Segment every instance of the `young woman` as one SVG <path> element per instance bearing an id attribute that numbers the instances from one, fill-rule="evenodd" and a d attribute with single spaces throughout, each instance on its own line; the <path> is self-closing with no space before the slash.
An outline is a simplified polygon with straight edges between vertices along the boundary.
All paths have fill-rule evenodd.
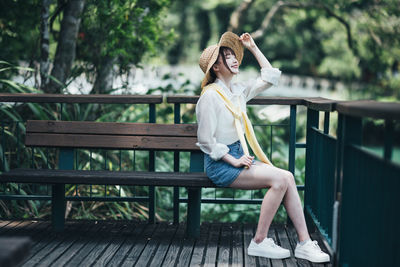
<path id="1" fill-rule="evenodd" d="M 198 123 L 198 145 L 205 154 L 205 167 L 207 175 L 217 186 L 244 189 L 254 189 L 269 188 L 262 202 L 256 234 L 249 245 L 247 253 L 251 255 L 279 259 L 290 257 L 290 251 L 275 244 L 273 239 L 266 237 L 273 218 L 279 206 L 282 201 L 297 232 L 299 240 L 295 250 L 295 257 L 309 260 L 313 262 L 326 262 L 330 260 L 329 255 L 321 251 L 316 241 L 311 241 L 306 225 L 301 203 L 293 176 L 290 172 L 273 166 L 260 148 L 246 114 L 246 102 L 273 85 L 278 83 L 281 71 L 273 67 L 256 45 L 250 34 L 244 33 L 240 37 L 233 33 L 227 32 L 221 36 L 219 43 L 206 48 L 201 55 L 199 64 L 205 75 L 201 85 L 203 90 L 196 107 L 196 112 Z M 239 73 L 239 69 L 243 56 L 243 47 L 249 49 L 259 63 L 261 70 L 260 78 L 245 83 L 232 83 L 232 78 Z M 244 131 L 248 142 L 259 161 L 250 156 L 244 136 Z"/>

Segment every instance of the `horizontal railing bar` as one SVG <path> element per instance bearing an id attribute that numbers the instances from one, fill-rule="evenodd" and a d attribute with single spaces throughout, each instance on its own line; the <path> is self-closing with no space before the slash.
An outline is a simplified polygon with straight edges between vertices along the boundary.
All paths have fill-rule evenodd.
<path id="1" fill-rule="evenodd" d="M 261 204 L 261 203 L 263 199 L 241 199 L 221 198 L 202 198 L 201 201 L 202 203 L 206 203 L 225 204 Z M 186 203 L 188 202 L 188 198 L 179 198 L 179 202 Z"/>
<path id="2" fill-rule="evenodd" d="M 82 196 L 76 197 L 70 196 L 66 196 L 66 200 L 71 201 L 111 201 L 132 202 L 148 202 L 148 197 L 94 197 L 88 197 Z M 0 199 L 7 200 L 43 200 L 41 201 L 47 200 L 51 200 L 51 196 L 43 195 L 0 195 Z"/>
<path id="3" fill-rule="evenodd" d="M 0 102 L 32 103 L 84 103 L 119 104 L 148 104 L 153 103 L 158 104 L 162 103 L 163 97 L 162 95 L 119 95 L 95 94 L 91 95 L 73 94 L 44 94 L 22 93 L 13 94 L 9 93 L 0 93 Z"/>
<path id="4" fill-rule="evenodd" d="M 306 148 L 306 143 L 296 143 L 295 146 L 297 148 Z"/>
<path id="5" fill-rule="evenodd" d="M 389 166 L 392 166 L 398 168 L 400 167 L 400 164 L 396 163 L 392 161 L 387 161 L 389 160 L 384 159 L 383 155 L 380 156 L 380 155 L 373 153 L 375 152 L 370 151 L 367 149 L 361 146 L 353 144 L 350 144 L 346 145 L 366 155 L 375 159 L 375 160 L 382 161 L 386 161 Z"/>
<path id="6" fill-rule="evenodd" d="M 302 105 L 303 103 L 304 98 L 286 97 L 266 97 L 258 96 L 249 101 L 248 104 L 268 104 L 289 105 Z M 171 103 L 192 104 L 196 104 L 199 98 L 199 96 L 176 95 L 171 95 L 173 96 L 167 96 L 167 103 Z"/>
<path id="7" fill-rule="evenodd" d="M 396 120 L 400 119 L 400 102 L 383 102 L 364 100 L 359 101 L 345 101 L 337 103 L 336 110 L 341 114 L 353 116 L 358 117 L 369 117 L 379 119 L 396 119 Z"/>
<path id="8" fill-rule="evenodd" d="M 303 105 L 305 99 L 301 98 L 289 97 L 284 97 L 264 96 L 259 96 L 254 98 L 247 102 L 247 104 L 254 105 Z"/>
<path id="9" fill-rule="evenodd" d="M 324 98 L 318 97 L 313 97 L 311 98 L 305 98 L 304 101 L 303 105 L 313 110 L 322 111 L 328 112 L 335 111 L 336 107 L 336 103 L 339 101 Z"/>
<path id="10" fill-rule="evenodd" d="M 318 129 L 315 127 L 311 127 L 311 131 L 312 130 L 325 137 L 333 140 L 336 141 L 336 138 L 328 134 L 323 132 L 322 130 Z"/>
<path id="11" fill-rule="evenodd" d="M 11 195 L 6 194 L 8 195 L 0 195 L 0 199 L 7 200 L 44 200 L 51 200 L 51 196 L 45 195 Z"/>
<path id="12" fill-rule="evenodd" d="M 254 98 L 247 103 L 253 105 L 303 105 L 317 110 L 324 111 L 334 111 L 335 107 L 335 104 L 337 101 L 319 97 L 307 98 L 285 97 L 274 97 L 260 96 Z M 199 96 L 174 95 L 172 96 L 167 96 L 167 103 L 193 104 L 197 103 Z"/>
<path id="13" fill-rule="evenodd" d="M 311 109 L 322 111 L 337 111 L 342 114 L 360 117 L 369 117 L 387 119 L 400 119 L 400 102 L 382 102 L 365 100 L 357 101 L 339 101 L 318 97 L 305 98 L 287 97 L 270 97 L 262 96 L 256 97 L 249 101 L 248 104 L 253 105 L 269 105 L 273 104 L 280 105 L 303 105 Z M 0 102 L 33 103 L 78 103 L 121 104 L 148 104 L 153 103 L 158 104 L 163 102 L 163 95 L 115 95 L 99 94 L 95 95 L 71 94 L 45 94 L 23 93 L 0 93 Z M 196 104 L 198 100 L 199 96 L 174 95 L 172 96 L 167 96 L 167 103 L 189 103 Z"/>
<path id="14" fill-rule="evenodd" d="M 150 198 L 146 197 L 110 197 L 112 196 L 106 197 L 91 197 L 81 196 L 77 197 L 71 196 L 66 196 L 66 200 L 73 201 L 103 201 L 130 202 L 135 202 L 133 201 L 142 202 L 148 202 Z"/>

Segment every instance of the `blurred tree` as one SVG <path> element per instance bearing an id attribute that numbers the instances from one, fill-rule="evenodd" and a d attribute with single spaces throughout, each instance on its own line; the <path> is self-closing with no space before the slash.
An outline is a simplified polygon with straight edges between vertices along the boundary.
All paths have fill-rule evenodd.
<path id="1" fill-rule="evenodd" d="M 172 39 L 172 32 L 164 32 L 161 28 L 161 17 L 166 8 L 169 4 L 169 0 L 154 0 L 148 1 L 126 0 L 121 1 L 117 0 L 108 1 L 100 0 L 88 0 L 84 13 L 82 24 L 78 38 L 77 59 L 83 63 L 85 73 L 90 77 L 94 78 L 94 85 L 92 89 L 92 93 L 108 93 L 112 88 L 112 84 L 114 73 L 114 67 L 117 67 L 119 74 L 128 72 L 131 67 L 139 64 L 146 52 L 153 55 L 169 41 Z"/>
<path id="2" fill-rule="evenodd" d="M 63 17 L 61 23 L 61 27 L 57 41 L 57 49 L 53 63 L 53 67 L 50 75 L 56 79 L 48 79 L 49 83 L 43 86 L 44 81 L 42 81 L 43 90 L 49 93 L 61 93 L 63 87 L 70 75 L 72 66 L 75 60 L 76 50 L 76 40 L 81 20 L 82 13 L 85 2 L 84 0 L 66 0 L 58 2 L 57 14 L 62 12 Z M 44 0 L 42 6 L 45 9 L 49 2 Z M 42 39 L 45 37 L 46 32 L 43 32 Z M 41 70 L 42 74 L 48 70 Z M 47 41 L 44 39 L 42 43 Z"/>
<path id="3" fill-rule="evenodd" d="M 7 61 L 13 64 L 18 64 L 18 61 L 24 61 L 30 63 L 31 66 L 34 61 L 38 59 L 38 45 L 39 29 L 33 25 L 39 25 L 40 21 L 40 16 L 41 6 L 38 0 L 15 1 L 11 0 L 2 0 L 0 3 L 0 59 Z M 12 72 L 4 72 L 0 75 L 12 75 Z"/>
<path id="4" fill-rule="evenodd" d="M 92 91 L 96 93 L 106 93 L 110 91 L 113 77 L 113 68 L 116 67 L 120 74 L 126 72 L 133 66 L 138 66 L 146 53 L 154 54 L 159 49 L 172 39 L 172 33 L 163 31 L 161 27 L 163 13 L 169 5 L 169 0 L 68 0 L 5 0 L 0 2 L 0 59 L 17 65 L 21 62 L 30 62 L 30 66 L 39 69 L 36 65 L 40 62 L 41 76 L 41 84 L 36 80 L 36 87 L 42 87 L 46 92 L 55 93 L 60 93 L 64 85 L 68 83 L 75 77 L 85 72 L 94 84 Z M 52 79 L 48 79 L 50 71 Z"/>
<path id="5" fill-rule="evenodd" d="M 190 35 L 199 34 L 197 41 L 200 45 L 198 54 L 194 56 L 189 53 L 188 61 L 196 62 L 200 51 L 210 44 L 218 41 L 218 36 L 228 29 L 236 33 L 250 32 L 255 39 L 261 49 L 275 66 L 280 67 L 284 72 L 289 73 L 323 77 L 351 82 L 358 82 L 362 84 L 363 92 L 370 92 L 363 97 L 376 97 L 391 96 L 400 99 L 400 78 L 399 74 L 400 46 L 400 7 L 397 1 L 392 0 L 372 1 L 368 0 L 350 1 L 319 0 L 297 1 L 251 0 L 239 1 L 231 0 L 217 1 L 207 0 L 200 3 L 194 2 L 191 7 L 185 4 L 185 8 L 195 8 L 197 30 L 181 35 L 180 28 L 177 28 L 179 38 L 190 38 Z M 256 61 L 252 57 L 247 55 L 243 67 L 250 66 L 258 66 Z M 184 47 L 182 54 L 188 49 L 192 49 L 193 44 Z M 183 1 L 176 1 L 174 5 L 180 5 Z M 181 57 L 180 61 L 185 62 Z"/>

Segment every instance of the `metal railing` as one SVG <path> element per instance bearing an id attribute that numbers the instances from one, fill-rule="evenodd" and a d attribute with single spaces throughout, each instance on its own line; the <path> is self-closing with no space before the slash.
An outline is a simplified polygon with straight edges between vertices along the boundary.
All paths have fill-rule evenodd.
<path id="1" fill-rule="evenodd" d="M 66 105 L 101 104 L 117 105 L 122 104 L 141 104 L 148 105 L 148 116 L 143 117 L 153 124 L 156 120 L 156 104 L 162 103 L 162 96 L 140 96 L 86 95 L 62 95 L 40 94 L 0 94 L 0 103 L 8 102 L 31 105 L 36 102 L 44 105 L 53 104 L 54 112 L 53 116 L 57 119 L 66 120 Z M 46 148 L 26 148 L 23 142 L 25 134 L 25 121 L 1 121 L 1 171 L 6 171 L 10 168 L 38 168 L 53 169 L 57 168 L 58 150 Z M 65 188 L 66 200 L 71 201 L 112 201 L 143 202 L 148 203 L 148 222 L 155 222 L 155 190 L 153 186 L 145 187 L 123 186 L 118 187 L 105 185 L 100 193 L 100 186 L 86 185 L 69 185 Z M 119 160 L 115 160 L 115 154 L 106 150 L 74 150 L 75 156 L 74 168 L 91 170 L 100 168 L 106 170 L 111 166 L 118 166 L 122 170 L 122 151 L 117 151 Z M 51 200 L 51 185 L 21 184 L 8 183 L 0 185 L 0 199 L 9 200 L 40 200 L 44 201 Z M 150 150 L 147 154 L 146 165 L 141 167 L 151 171 L 155 171 L 155 152 Z M 121 188 L 131 187 L 134 194 L 130 196 L 121 196 Z M 131 170 L 135 170 L 136 164 L 136 153 L 142 153 L 134 150 L 129 157 L 132 161 Z M 80 190 L 80 194 L 77 193 L 79 187 L 84 187 L 85 191 Z M 80 161 L 86 156 L 86 165 Z M 95 160 L 94 155 L 102 159 Z M 80 120 L 75 115 L 72 119 Z"/>
<path id="2" fill-rule="evenodd" d="M 319 113 L 321 109 L 314 107 L 308 109 L 307 118 L 306 182 L 305 197 L 305 209 L 309 224 L 313 225 L 325 237 L 326 245 L 335 257 L 334 266 L 398 266 L 400 262 L 398 240 L 400 233 L 397 223 L 399 218 L 397 207 L 400 200 L 397 190 L 400 183 L 400 164 L 392 159 L 394 145 L 395 127 L 400 125 L 400 103 L 383 103 L 372 101 L 347 101 L 335 103 L 332 110 L 338 112 L 338 125 L 335 137 L 319 129 Z M 384 134 L 385 138 L 381 141 L 385 151 L 381 157 L 366 148 L 362 141 L 363 131 L 363 121 L 368 119 L 379 120 L 385 120 Z"/>
<path id="3" fill-rule="evenodd" d="M 270 130 L 274 127 L 289 127 L 289 136 L 288 169 L 296 175 L 295 170 L 296 148 L 306 148 L 305 185 L 298 185 L 298 190 L 304 190 L 304 207 L 308 223 L 320 232 L 325 238 L 325 244 L 335 257 L 335 265 L 377 265 L 384 262 L 386 266 L 396 266 L 400 264 L 397 252 L 399 248 L 398 241 L 400 234 L 397 224 L 400 215 L 397 211 L 397 206 L 400 201 L 400 196 L 396 191 L 400 185 L 400 165 L 392 159 L 394 145 L 400 120 L 400 103 L 382 103 L 371 101 L 351 101 L 341 102 L 320 98 L 288 98 L 258 97 L 247 103 L 251 105 L 290 105 L 290 114 L 289 123 L 276 125 L 265 124 L 261 126 Z M 41 150 L 25 149 L 21 142 L 24 133 L 23 120 L 13 122 L 1 122 L 1 142 L 2 148 L 0 157 L 3 166 L 17 167 L 16 162 L 29 162 L 30 167 L 50 167 L 57 159 L 50 157 L 56 152 Z M 373 154 L 362 145 L 363 121 L 367 118 L 385 120 L 384 152 L 382 156 Z M 141 201 L 149 203 L 149 220 L 154 222 L 155 206 L 155 189 L 151 187 L 146 190 L 147 196 L 135 196 L 121 197 L 121 189 L 110 196 L 106 184 L 104 188 L 105 196 L 94 196 L 91 186 L 88 196 L 67 196 L 67 200 L 87 201 L 91 200 L 110 201 Z M 261 198 L 257 198 L 257 192 L 252 192 L 250 198 L 246 199 L 235 197 L 235 191 L 231 189 L 216 189 L 225 191 L 221 194 L 204 192 L 202 203 L 261 204 Z M 6 194 L 11 188 L 0 184 L 3 193 L 0 199 L 34 199 L 45 200 L 49 199 L 49 189 L 38 186 L 27 187 L 13 184 L 13 190 L 20 193 L 24 190 L 25 196 Z M 109 103 L 144 103 L 144 98 L 138 101 L 137 96 L 118 96 L 117 101 L 111 100 L 113 96 L 89 98 L 77 100 L 68 95 L 68 103 L 96 103 L 100 100 Z M 65 96 L 39 96 L 35 99 L 24 96 L 0 95 L 0 102 L 39 102 L 62 103 Z M 182 123 L 181 105 L 197 103 L 198 96 L 168 96 L 167 103 L 174 105 L 174 123 Z M 306 144 L 296 142 L 297 106 L 307 107 Z M 179 204 L 187 202 L 180 188 L 174 188 L 174 221 L 179 222 Z M 147 170 L 155 171 L 155 152 L 150 151 L 147 157 Z M 148 122 L 156 121 L 156 102 L 148 103 L 149 111 Z M 82 158 L 86 157 L 90 170 L 94 160 L 92 152 L 77 152 Z M 330 131 L 330 120 L 333 113 L 338 114 L 338 125 L 336 131 Z M 181 162 L 180 153 L 174 153 L 173 171 L 179 171 Z M 122 153 L 117 152 L 119 158 L 116 170 L 122 170 Z M 108 151 L 106 151 L 101 162 L 107 170 Z M 14 150 L 7 152 L 11 143 L 17 144 Z M 162 96 L 150 96 L 157 98 L 157 103 L 162 103 Z M 135 151 L 128 158 L 135 163 Z M 323 113 L 323 127 L 320 128 L 320 117 Z M 374 258 L 364 256 L 372 254 L 382 255 Z M 43 158 L 52 160 L 39 164 Z M 10 129 L 17 129 L 16 134 L 11 134 Z M 109 160 L 117 158 L 114 153 Z M 6 138 L 13 138 L 10 142 Z M 79 159 L 75 165 L 79 165 Z M 8 170 L 3 167 L 2 171 Z"/>
<path id="4" fill-rule="evenodd" d="M 148 122 L 156 122 L 156 104 L 162 103 L 162 96 L 129 96 L 95 95 L 91 96 L 20 94 L 1 94 L 0 102 L 9 102 L 30 104 L 37 103 L 44 105 L 53 104 L 57 112 L 56 118 L 62 120 L 72 119 L 66 115 L 68 105 L 97 104 L 149 104 L 149 111 Z M 105 185 L 102 190 L 98 185 L 94 191 L 92 185 L 85 186 L 81 185 L 70 185 L 66 189 L 66 201 L 133 201 L 147 202 L 149 206 L 149 221 L 153 222 L 155 215 L 155 194 L 154 187 L 150 187 L 146 190 L 139 190 L 139 195 L 121 197 L 121 187 L 117 188 Z M 13 134 L 17 137 L 15 157 L 10 161 L 18 164 L 10 167 L 15 168 L 23 167 L 40 168 L 57 168 L 57 150 L 34 148 L 25 148 L 23 144 L 24 128 L 24 121 L 10 122 L 14 127 L 2 125 L 2 142 L 7 143 L 4 133 L 5 129 L 23 129 Z M 290 105 L 290 124 L 272 124 L 254 125 L 255 127 L 259 126 L 269 130 L 270 138 L 270 149 L 268 153 L 271 159 L 274 127 L 289 127 L 289 152 L 288 165 L 290 171 L 295 172 L 295 148 L 305 148 L 305 144 L 296 143 L 296 106 L 304 104 L 304 99 L 298 98 L 267 98 L 259 97 L 250 101 L 250 105 Z M 112 166 L 118 166 L 115 170 L 121 170 L 121 151 L 111 152 L 104 150 L 95 151 L 91 150 L 75 150 L 75 169 L 80 169 L 86 166 L 86 170 L 92 170 L 94 165 L 103 169 L 108 169 L 108 156 L 120 158 Z M 235 196 L 235 190 L 229 189 L 214 189 L 213 193 L 209 190 L 203 192 L 202 203 L 236 204 L 261 204 L 263 193 L 253 191 L 245 198 Z M 16 184 L 18 189 L 13 195 L 3 184 L 0 199 L 29 200 L 51 200 L 51 189 L 45 185 L 32 185 Z M 198 97 L 169 96 L 166 102 L 174 104 L 174 123 L 181 123 L 180 104 L 196 103 Z M 179 203 L 187 203 L 187 197 L 179 197 L 179 189 L 183 193 L 185 189 L 174 188 L 174 223 L 179 222 Z M 155 169 L 155 151 L 149 151 L 147 169 L 151 171 Z M 20 151 L 25 151 L 26 157 L 30 157 L 28 166 L 21 166 Z M 180 171 L 180 160 L 179 153 L 174 154 L 174 171 Z M 135 159 L 136 151 L 133 151 L 131 157 L 133 169 L 129 170 L 135 170 Z M 101 163 L 97 160 L 95 165 L 93 155 L 103 158 Z M 7 166 L 5 158 L 5 153 L 3 153 L 3 166 Z M 304 185 L 298 185 L 299 190 L 304 190 Z M 73 120 L 79 120 L 81 116 L 74 116 Z M 7 150 L 7 146 L 3 144 L 3 149 Z M 21 188 L 25 189 L 21 193 Z"/>

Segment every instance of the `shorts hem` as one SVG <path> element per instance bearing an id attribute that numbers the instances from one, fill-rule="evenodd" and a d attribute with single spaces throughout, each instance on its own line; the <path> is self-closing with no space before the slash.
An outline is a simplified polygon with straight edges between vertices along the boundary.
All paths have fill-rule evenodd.
<path id="1" fill-rule="evenodd" d="M 235 175 L 232 179 L 229 184 L 222 186 L 225 187 L 230 187 L 231 184 L 232 186 L 232 184 L 238 177 L 243 170 L 243 168 L 240 168 L 237 174 L 238 175 Z"/>

